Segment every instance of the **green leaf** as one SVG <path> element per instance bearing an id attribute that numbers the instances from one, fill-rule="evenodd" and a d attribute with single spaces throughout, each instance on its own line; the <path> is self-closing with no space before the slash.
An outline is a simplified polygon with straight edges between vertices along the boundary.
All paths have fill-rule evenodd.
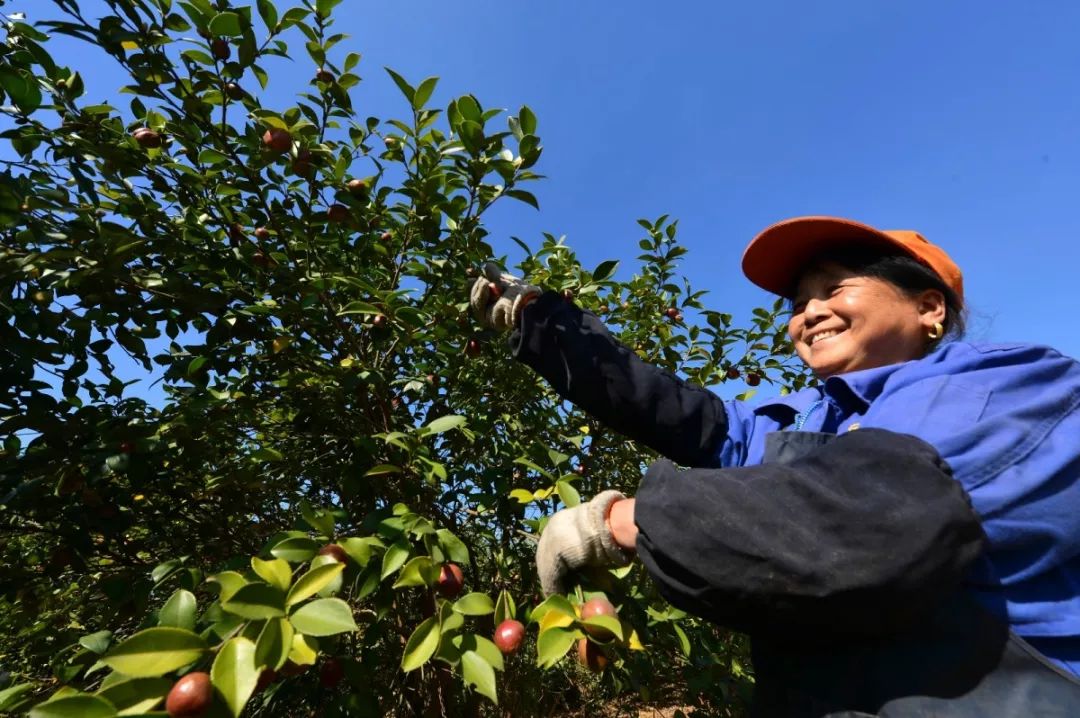
<path id="1" fill-rule="evenodd" d="M 213 35 L 227 37 L 239 37 L 243 35 L 243 31 L 241 25 L 239 16 L 235 13 L 231 12 L 220 12 L 210 22 L 208 26 L 209 32 Z"/>
<path id="2" fill-rule="evenodd" d="M 252 557 L 251 562 L 252 568 L 258 576 L 274 587 L 282 591 L 288 591 L 292 582 L 292 572 L 288 562 L 283 559 L 264 560 L 257 557 Z"/>
<path id="3" fill-rule="evenodd" d="M 344 571 L 346 565 L 337 561 L 332 562 L 312 569 L 303 575 L 289 591 L 285 601 L 286 609 L 317 593 L 329 584 Z"/>
<path id="4" fill-rule="evenodd" d="M 536 116 L 528 106 L 522 106 L 518 114 L 518 120 L 522 131 L 524 135 L 535 135 L 537 123 Z"/>
<path id="5" fill-rule="evenodd" d="M 452 639 L 453 643 L 461 652 L 468 651 L 473 651 L 477 653 L 496 670 L 501 671 L 505 668 L 502 653 L 492 641 L 478 634 L 465 634 L 456 636 Z"/>
<path id="6" fill-rule="evenodd" d="M 608 630 L 621 641 L 625 639 L 623 626 L 618 618 L 611 616 L 594 616 L 585 620 L 579 620 L 579 624 L 599 627 Z"/>
<path id="7" fill-rule="evenodd" d="M 445 415 L 434 420 L 421 429 L 421 433 L 425 435 L 432 434 L 439 434 L 463 426 L 466 422 L 465 417 L 460 415 Z"/>
<path id="8" fill-rule="evenodd" d="M 216 583 L 220 586 L 219 594 L 219 598 L 222 602 L 226 600 L 247 583 L 246 579 L 240 574 L 234 571 L 226 571 L 213 575 L 206 580 L 212 583 Z"/>
<path id="9" fill-rule="evenodd" d="M 416 628 L 407 641 L 402 658 L 401 669 L 405 672 L 409 672 L 423 666 L 435 653 L 438 648 L 441 638 L 437 616 L 432 616 L 425 620 Z"/>
<path id="10" fill-rule="evenodd" d="M 537 665 L 545 669 L 550 668 L 557 664 L 573 645 L 578 635 L 577 629 L 569 628 L 551 628 L 541 633 L 537 641 Z"/>
<path id="11" fill-rule="evenodd" d="M 529 620 L 532 622 L 539 622 L 548 611 L 554 610 L 566 615 L 576 618 L 576 612 L 573 605 L 563 595 L 555 594 L 545 599 L 532 610 Z"/>
<path id="12" fill-rule="evenodd" d="M 370 561 L 372 553 L 374 549 L 381 549 L 385 550 L 385 545 L 378 539 L 374 537 L 364 537 L 360 538 L 354 537 L 345 539 L 340 544 L 349 556 L 362 568 L 366 567 Z"/>
<path id="13" fill-rule="evenodd" d="M 414 96 L 411 101 L 412 108 L 415 110 L 420 110 L 430 98 L 438 82 L 438 78 L 433 76 L 422 81 L 415 91 Z"/>
<path id="14" fill-rule="evenodd" d="M 684 630 L 677 623 L 670 623 L 678 639 L 681 651 L 685 657 L 689 658 L 691 654 L 691 644 Z"/>
<path id="15" fill-rule="evenodd" d="M 493 622 L 496 627 L 506 620 L 516 618 L 517 609 L 516 604 L 512 596 L 508 591 L 504 589 L 500 593 L 496 601 Z"/>
<path id="16" fill-rule="evenodd" d="M 0 691 L 0 711 L 15 711 L 26 700 L 25 694 L 33 691 L 35 685 L 27 683 L 14 685 Z"/>
<path id="17" fill-rule="evenodd" d="M 401 473 L 402 470 L 396 466 L 387 464 L 384 464 L 373 467 L 364 473 L 364 477 L 374 477 L 387 475 L 397 473 Z"/>
<path id="18" fill-rule="evenodd" d="M 470 564 L 470 558 L 468 550 L 465 544 L 455 535 L 447 529 L 438 529 L 436 535 L 439 546 L 450 560 L 459 564 Z"/>
<path id="19" fill-rule="evenodd" d="M 407 562 L 403 568 L 397 580 L 392 587 L 396 588 L 419 586 L 431 586 L 437 581 L 440 573 L 440 566 L 434 563 L 430 556 L 418 556 Z"/>
<path id="20" fill-rule="evenodd" d="M 534 500 L 533 492 L 525 489 L 517 488 L 509 492 L 508 496 L 522 504 L 528 504 Z"/>
<path id="21" fill-rule="evenodd" d="M 353 314 L 360 314 L 383 315 L 383 312 L 375 306 L 367 302 L 361 301 L 352 301 L 338 312 L 338 316 Z"/>
<path id="22" fill-rule="evenodd" d="M 245 705 L 255 689 L 259 675 L 254 659 L 256 646 L 252 641 L 241 637 L 231 639 L 222 646 L 212 666 L 210 674 L 214 688 L 221 694 L 234 717 L 239 717 Z"/>
<path id="23" fill-rule="evenodd" d="M 207 646 L 203 638 L 193 632 L 177 628 L 165 627 L 157 627 L 138 632 L 112 649 L 101 661 L 116 671 L 132 677 L 157 677 L 197 661 L 205 653 Z"/>
<path id="24" fill-rule="evenodd" d="M 292 648 L 294 632 L 293 626 L 287 619 L 281 618 L 267 620 L 260 633 L 256 642 L 255 663 L 257 667 L 268 667 L 275 670 L 280 669 L 285 663 Z"/>
<path id="25" fill-rule="evenodd" d="M 108 630 L 103 630 L 81 637 L 78 644 L 96 654 L 102 654 L 106 652 L 112 640 L 113 633 Z"/>
<path id="26" fill-rule="evenodd" d="M 556 485 L 558 493 L 563 503 L 568 507 L 577 507 L 581 502 L 579 493 L 569 481 L 558 481 Z"/>
<path id="27" fill-rule="evenodd" d="M 505 195 L 526 203 L 539 210 L 539 203 L 535 196 L 531 193 L 523 190 L 514 189 L 504 191 Z"/>
<path id="28" fill-rule="evenodd" d="M 229 157 L 220 151 L 208 148 L 200 152 L 198 159 L 199 163 L 204 164 L 212 165 L 224 163 L 230 161 Z"/>
<path id="29" fill-rule="evenodd" d="M 257 0 L 257 7 L 260 15 L 269 30 L 273 31 L 278 21 L 278 13 L 273 0 Z"/>
<path id="30" fill-rule="evenodd" d="M 477 616 L 489 615 L 495 611 L 494 601 L 486 594 L 478 592 L 471 592 L 455 602 L 453 606 L 453 610 L 464 615 Z"/>
<path id="31" fill-rule="evenodd" d="M 294 628 L 301 633 L 313 636 L 328 636 L 350 631 L 356 631 L 358 628 L 353 618 L 351 609 L 346 602 L 338 598 L 321 598 L 301 606 L 289 617 Z"/>
<path id="32" fill-rule="evenodd" d="M 273 556 L 283 559 L 291 563 L 298 563 L 308 561 L 316 554 L 319 546 L 314 540 L 306 537 L 291 537 L 275 545 L 270 551 Z"/>
<path id="33" fill-rule="evenodd" d="M 388 68 L 384 68 L 404 95 L 406 99 L 412 107 L 416 91 L 404 78 L 394 71 L 387 67 Z"/>
<path id="34" fill-rule="evenodd" d="M 251 454 L 251 458 L 256 461 L 282 461 L 284 458 L 283 454 L 278 450 L 268 447 L 262 447 Z"/>
<path id="35" fill-rule="evenodd" d="M 496 689 L 495 674 L 494 669 L 484 658 L 474 651 L 466 651 L 462 654 L 461 661 L 462 675 L 465 682 L 474 687 L 477 692 L 490 699 L 493 703 L 497 704 L 498 700 Z"/>
<path id="36" fill-rule="evenodd" d="M 166 678 L 135 678 L 114 683 L 110 683 L 96 693 L 110 702 L 121 715 L 141 714 L 153 710 L 155 706 L 162 702 L 173 685 L 173 680 Z"/>
<path id="37" fill-rule="evenodd" d="M 313 507 L 305 499 L 300 505 L 302 517 L 315 531 L 327 536 L 333 536 L 334 532 L 335 520 L 333 514 L 325 509 L 317 509 Z"/>
<path id="38" fill-rule="evenodd" d="M 408 559 L 411 549 L 408 543 L 404 541 L 398 541 L 391 545 L 384 554 L 381 576 L 380 579 L 385 579 L 403 566 Z"/>
<path id="39" fill-rule="evenodd" d="M 35 706 L 29 713 L 29 718 L 114 718 L 117 714 L 117 710 L 106 698 L 88 694 L 78 693 L 61 697 Z"/>
<path id="40" fill-rule="evenodd" d="M 189 630 L 194 630 L 196 621 L 196 613 L 197 603 L 194 594 L 184 589 L 178 589 L 158 612 L 158 625 Z"/>
<path id="41" fill-rule="evenodd" d="M 285 615 L 285 593 L 270 585 L 259 583 L 251 583 L 242 587 L 227 600 L 222 602 L 222 608 L 226 611 L 242 618 L 257 620 L 277 617 Z"/>
<path id="42" fill-rule="evenodd" d="M 616 260 L 608 260 L 600 263 L 592 273 L 592 277 L 593 281 L 598 282 L 605 281 L 611 278 L 617 269 L 619 262 Z"/>

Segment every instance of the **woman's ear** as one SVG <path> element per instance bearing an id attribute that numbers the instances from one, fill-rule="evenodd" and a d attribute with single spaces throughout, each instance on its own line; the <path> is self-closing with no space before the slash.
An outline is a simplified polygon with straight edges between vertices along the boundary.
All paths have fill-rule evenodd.
<path id="1" fill-rule="evenodd" d="M 936 322 L 944 324 L 947 313 L 947 303 L 943 293 L 935 289 L 927 289 L 920 293 L 916 299 L 918 310 L 922 324 L 928 329 L 932 328 Z"/>

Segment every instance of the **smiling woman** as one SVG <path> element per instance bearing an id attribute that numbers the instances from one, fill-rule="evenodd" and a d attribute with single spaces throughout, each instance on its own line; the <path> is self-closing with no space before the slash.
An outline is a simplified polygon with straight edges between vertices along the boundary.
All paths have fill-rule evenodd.
<path id="1" fill-rule="evenodd" d="M 637 555 L 663 595 L 679 608 L 752 635 L 756 680 L 756 716 L 898 715 L 1060 717 L 1080 714 L 1080 498 L 1080 363 L 1046 347 L 1019 345 L 982 346 L 959 341 L 964 329 L 962 272 L 943 250 L 913 231 L 885 231 L 840 218 L 802 217 L 772 225 L 751 242 L 743 257 L 744 274 L 754 283 L 792 301 L 789 335 L 800 358 L 822 380 L 818 386 L 754 405 L 725 400 L 646 363 L 614 339 L 597 317 L 556 295 L 494 271 L 473 285 L 471 307 L 489 327 L 510 329 L 513 355 L 549 381 L 556 391 L 606 424 L 666 456 L 650 466 L 634 499 L 606 490 L 585 505 L 560 511 L 546 526 L 536 555 L 544 593 L 566 592 L 580 568 L 618 565 Z"/>

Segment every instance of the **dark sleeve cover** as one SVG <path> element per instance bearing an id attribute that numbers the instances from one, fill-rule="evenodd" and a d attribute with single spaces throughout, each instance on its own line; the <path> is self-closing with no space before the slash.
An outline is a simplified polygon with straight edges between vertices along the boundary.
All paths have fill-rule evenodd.
<path id="1" fill-rule="evenodd" d="M 550 383 L 559 395 L 578 406 L 612 429 L 650 447 L 679 464 L 687 466 L 715 466 L 715 452 L 727 434 L 728 423 L 723 401 L 712 393 L 642 360 L 631 350 L 618 342 L 597 317 L 564 300 L 555 292 L 547 292 L 523 310 L 521 326 L 512 332 L 510 342 L 515 358 L 532 368 Z"/>
<path id="2" fill-rule="evenodd" d="M 885 637 L 919 621 L 943 597 L 958 586 L 967 568 L 981 553 L 984 538 L 981 526 L 966 494 L 932 446 L 914 437 L 877 429 L 863 429 L 842 435 L 791 464 L 767 464 L 745 468 L 677 470 L 670 462 L 658 461 L 650 467 L 636 497 L 635 518 L 639 531 L 636 550 L 663 595 L 676 607 L 745 633 L 789 638 L 822 636 Z"/>

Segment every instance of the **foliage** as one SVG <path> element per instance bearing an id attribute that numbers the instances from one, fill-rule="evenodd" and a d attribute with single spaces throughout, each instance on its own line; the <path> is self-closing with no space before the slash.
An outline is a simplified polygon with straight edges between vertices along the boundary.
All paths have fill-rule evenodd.
<path id="1" fill-rule="evenodd" d="M 490 242 L 481 217 L 498 200 L 538 204 L 528 188 L 542 152 L 535 115 L 525 106 L 509 117 L 463 94 L 442 110 L 430 107 L 436 77 L 414 84 L 388 70 L 404 97 L 404 120 L 362 117 L 352 103 L 360 55 L 340 52 L 331 12 L 340 0 L 317 0 L 286 9 L 259 0 L 254 7 L 205 0 L 107 0 L 111 13 L 87 19 L 75 0 L 54 0 L 61 19 L 48 22 L 7 15 L 0 64 L 3 111 L 15 122 L 0 135 L 11 147 L 0 182 L 0 564 L 0 661 L 11 674 L 0 688 L 0 710 L 31 710 L 31 716 L 128 716 L 156 709 L 179 674 L 208 671 L 216 691 L 211 716 L 480 714 L 593 709 L 620 694 L 698 707 L 703 714 L 738 715 L 749 684 L 743 638 L 683 615 L 660 599 L 639 567 L 593 577 L 571 595 L 540 602 L 532 556 L 535 537 L 552 511 L 610 487 L 633 492 L 648 454 L 561 401 L 512 359 L 503 341 L 467 319 L 465 299 L 477 266 L 501 254 Z M 606 317 L 622 340 L 649 360 L 708 386 L 746 375 L 788 388 L 806 381 L 795 367 L 773 358 L 785 340 L 776 325 L 781 306 L 756 310 L 749 328 L 735 327 L 731 315 L 702 309 L 702 294 L 677 275 L 676 222 L 642 221 L 640 266 L 629 280 L 617 281 L 614 260 L 587 271 L 564 242 L 548 234 L 518 267 L 535 283 L 572 293 L 577 303 Z M 125 75 L 126 106 L 85 103 L 80 73 L 49 55 L 47 32 L 84 39 L 87 52 L 106 52 Z M 597 677 L 562 657 L 585 634 L 575 606 L 602 590 L 620 607 L 619 619 L 591 618 L 614 634 L 602 646 L 610 665 Z M 287 109 L 262 105 L 275 61 L 310 59 L 314 78 Z M 503 657 L 489 639 L 494 625 L 511 616 L 528 623 L 530 639 L 521 654 Z M 467 589 L 459 598 L 437 590 L 442 566 L 462 565 Z M 161 396 L 131 388 L 152 376 Z"/>

